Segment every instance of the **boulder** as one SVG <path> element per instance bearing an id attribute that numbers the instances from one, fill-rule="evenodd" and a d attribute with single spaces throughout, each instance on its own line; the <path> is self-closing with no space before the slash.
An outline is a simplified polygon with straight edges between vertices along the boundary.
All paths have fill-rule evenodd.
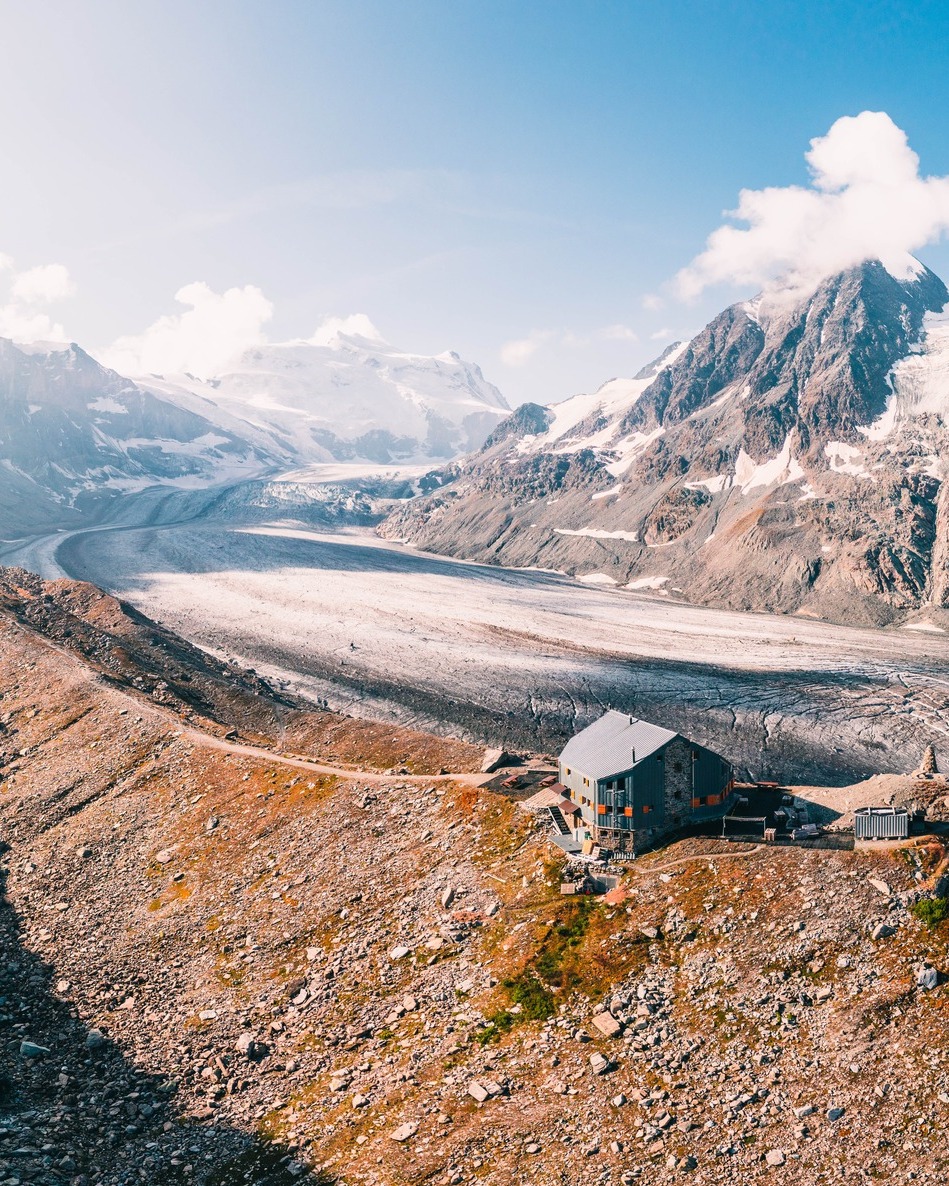
<path id="1" fill-rule="evenodd" d="M 390 1135 L 390 1139 L 399 1143 L 407 1141 L 417 1133 L 418 1129 L 418 1124 L 411 1122 L 406 1122 L 395 1129 Z"/>
<path id="2" fill-rule="evenodd" d="M 936 968 L 931 966 L 924 966 L 917 972 L 916 981 L 917 985 L 926 992 L 936 988 L 939 982 L 939 974 Z"/>
<path id="3" fill-rule="evenodd" d="M 51 1049 L 27 1040 L 20 1041 L 19 1051 L 21 1056 L 27 1058 L 39 1058 L 49 1054 Z"/>
<path id="4" fill-rule="evenodd" d="M 481 771 L 483 773 L 494 773 L 499 769 L 509 765 L 514 761 L 513 757 L 509 753 L 502 749 L 489 749 L 484 750 Z"/>
<path id="5" fill-rule="evenodd" d="M 623 1026 L 608 1010 L 595 1015 L 592 1020 L 594 1027 L 598 1029 L 601 1034 L 608 1037 L 617 1037 L 621 1035 L 623 1031 Z"/>

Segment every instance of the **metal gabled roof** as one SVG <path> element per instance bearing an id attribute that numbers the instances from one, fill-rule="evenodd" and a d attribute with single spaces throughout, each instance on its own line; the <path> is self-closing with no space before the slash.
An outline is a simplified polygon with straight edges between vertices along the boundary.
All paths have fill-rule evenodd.
<path id="1" fill-rule="evenodd" d="M 559 758 L 564 765 L 574 768 L 589 778 L 598 780 L 628 771 L 645 758 L 655 753 L 679 735 L 675 732 L 614 710 L 610 711 L 576 735 L 567 743 Z"/>

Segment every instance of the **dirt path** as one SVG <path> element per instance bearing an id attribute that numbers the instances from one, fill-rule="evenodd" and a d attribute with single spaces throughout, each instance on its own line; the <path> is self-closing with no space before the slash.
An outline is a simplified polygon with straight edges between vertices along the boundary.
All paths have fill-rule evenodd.
<path id="1" fill-rule="evenodd" d="M 129 688 L 110 682 L 110 690 L 165 722 L 177 736 L 188 739 L 194 744 L 236 755 L 274 763 L 319 774 L 370 782 L 383 782 L 393 780 L 416 783 L 453 782 L 471 786 L 478 786 L 496 776 L 477 772 L 463 772 L 443 774 L 389 774 L 327 764 L 265 748 L 233 742 L 187 725 L 171 711 Z M 101 678 L 101 673 L 78 653 L 9 618 L 11 626 L 67 660 L 84 668 L 89 678 L 97 683 Z"/>
<path id="2" fill-rule="evenodd" d="M 689 855 L 661 865 L 643 868 L 634 864 L 631 867 L 632 871 L 644 875 L 663 872 L 695 860 L 706 860 L 710 861 L 720 859 L 732 860 L 750 857 L 763 850 L 765 846 L 757 843 L 753 848 L 737 852 L 721 852 Z"/>
<path id="3" fill-rule="evenodd" d="M 394 779 L 404 782 L 453 782 L 477 786 L 494 776 L 481 773 L 415 774 L 389 774 L 324 764 L 303 758 L 284 754 L 261 747 L 256 747 L 229 741 L 191 728 L 178 730 L 182 737 L 202 746 L 241 756 L 272 762 L 324 775 L 331 775 L 364 781 L 384 782 Z"/>

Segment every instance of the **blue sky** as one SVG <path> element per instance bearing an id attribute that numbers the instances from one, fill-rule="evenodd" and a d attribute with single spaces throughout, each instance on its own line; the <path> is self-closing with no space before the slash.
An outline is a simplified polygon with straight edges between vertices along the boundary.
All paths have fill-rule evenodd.
<path id="1" fill-rule="evenodd" d="M 14 260 L 8 275 L 55 263 L 67 267 L 71 283 L 50 289 L 50 316 L 89 349 L 102 347 L 180 309 L 174 293 L 198 280 L 215 291 L 257 285 L 274 307 L 265 333 L 277 339 L 309 335 L 326 316 L 365 313 L 388 339 L 414 352 L 454 349 L 477 363 L 511 400 L 553 400 L 637 369 L 673 337 L 693 332 L 730 299 L 751 293 L 746 283 L 714 284 L 686 303 L 669 283 L 698 254 L 742 189 L 807 183 L 807 146 L 842 116 L 884 110 L 907 135 L 925 174 L 949 175 L 949 73 L 945 69 L 949 5 L 928 3 L 594 3 L 396 0 L 270 0 L 0 2 L 8 49 L 0 89 L 5 131 L 0 147 L 0 251 Z M 935 269 L 949 275 L 949 248 L 938 242 L 918 252 Z"/>

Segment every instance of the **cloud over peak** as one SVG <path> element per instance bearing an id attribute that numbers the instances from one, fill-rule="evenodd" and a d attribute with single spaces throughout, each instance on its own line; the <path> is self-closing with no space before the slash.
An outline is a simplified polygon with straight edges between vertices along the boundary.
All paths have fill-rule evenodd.
<path id="1" fill-rule="evenodd" d="M 906 134 L 885 112 L 866 112 L 836 120 L 826 135 L 812 140 L 806 158 L 812 177 L 811 185 L 741 190 L 738 207 L 725 216 L 746 226 L 723 224 L 709 236 L 705 250 L 674 278 L 678 295 L 690 300 L 712 285 L 727 283 L 768 289 L 778 285 L 802 294 L 815 288 L 825 277 L 876 257 L 896 276 L 909 279 L 919 271 L 912 254 L 942 236 L 949 227 L 949 177 L 921 177 L 918 157 L 909 145 Z"/>
<path id="2" fill-rule="evenodd" d="M 212 377 L 234 360 L 246 349 L 263 341 L 263 327 L 273 314 L 273 305 L 256 286 L 235 287 L 218 294 L 201 280 L 181 287 L 175 295 L 175 300 L 189 308 L 184 312 L 164 315 L 139 334 L 120 337 L 101 356 L 105 363 L 121 373 L 136 375 L 167 373 L 189 373 L 203 379 Z"/>

